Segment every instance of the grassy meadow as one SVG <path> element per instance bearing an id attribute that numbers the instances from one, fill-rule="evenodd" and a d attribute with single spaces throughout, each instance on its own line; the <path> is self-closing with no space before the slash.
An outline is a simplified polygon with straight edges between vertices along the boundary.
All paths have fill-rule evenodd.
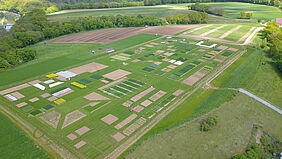
<path id="1" fill-rule="evenodd" d="M 24 132 L 20 129 L 11 121 L 2 114 L 0 114 L 0 127 L 1 125 L 0 134 L 1 138 L 0 143 L 0 154 L 1 158 L 10 159 L 17 159 L 15 158 L 28 159 L 34 158 L 43 159 L 50 159 L 50 157 L 36 145 L 35 145 L 33 141 L 26 136 Z"/>
<path id="2" fill-rule="evenodd" d="M 203 3 L 210 6 L 218 8 L 223 8 L 225 11 L 224 17 L 236 19 L 236 18 L 240 18 L 240 12 L 243 11 L 248 12 L 252 12 L 253 14 L 252 20 L 253 19 L 263 19 L 272 20 L 276 18 L 280 18 L 282 17 L 282 13 L 280 9 L 276 7 L 264 5 L 254 4 L 247 3 L 233 2 L 217 2 L 215 3 Z M 184 4 L 177 4 L 167 5 L 169 6 L 173 6 L 179 8 L 188 8 L 186 7 L 190 4 L 188 3 Z"/>

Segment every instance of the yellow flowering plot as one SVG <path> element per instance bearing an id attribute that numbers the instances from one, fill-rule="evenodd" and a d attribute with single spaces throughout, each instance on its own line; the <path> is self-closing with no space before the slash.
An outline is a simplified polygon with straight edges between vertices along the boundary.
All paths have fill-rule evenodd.
<path id="1" fill-rule="evenodd" d="M 65 103 L 63 102 L 67 101 L 61 98 L 56 100 L 55 99 L 54 103 L 59 105 L 60 104 Z"/>
<path id="2" fill-rule="evenodd" d="M 216 54 L 214 53 L 208 52 L 207 54 L 216 56 Z"/>
<path id="3" fill-rule="evenodd" d="M 81 88 L 86 88 L 86 85 L 81 84 L 77 82 L 73 82 L 70 84 L 78 87 Z"/>
<path id="4" fill-rule="evenodd" d="M 52 74 L 54 73 L 46 75 L 46 77 L 50 78 L 59 76 L 56 74 Z"/>

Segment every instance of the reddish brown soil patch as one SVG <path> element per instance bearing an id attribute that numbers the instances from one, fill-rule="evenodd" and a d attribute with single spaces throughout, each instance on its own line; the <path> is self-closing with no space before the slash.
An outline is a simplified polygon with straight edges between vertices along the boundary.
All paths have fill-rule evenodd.
<path id="1" fill-rule="evenodd" d="M 29 100 L 31 102 L 35 102 L 39 100 L 40 99 L 36 97 Z"/>
<path id="2" fill-rule="evenodd" d="M 81 136 L 82 135 L 91 130 L 91 129 L 85 126 L 84 126 L 80 128 L 75 131 L 77 134 Z"/>
<path id="3" fill-rule="evenodd" d="M 1 91 L 0 90 L 0 95 L 8 94 L 9 93 L 20 90 L 26 88 L 30 86 L 30 85 L 26 83 L 15 87 L 14 87 Z"/>
<path id="4" fill-rule="evenodd" d="M 135 102 L 139 100 L 140 99 L 154 90 L 156 89 L 152 87 L 149 88 L 142 92 L 131 98 L 131 100 Z"/>
<path id="5" fill-rule="evenodd" d="M 116 134 L 112 135 L 113 138 L 118 142 L 119 142 L 125 138 L 126 137 L 122 134 L 118 132 Z"/>
<path id="6" fill-rule="evenodd" d="M 69 70 L 67 70 L 76 74 L 81 74 L 87 72 L 88 72 L 92 73 L 103 69 L 109 67 L 107 66 L 99 63 L 93 62 L 88 64 L 87 64 L 77 67 L 73 68 Z"/>
<path id="7" fill-rule="evenodd" d="M 41 95 L 41 97 L 46 98 L 52 95 L 48 94 L 50 93 L 45 93 Z"/>
<path id="8" fill-rule="evenodd" d="M 160 90 L 160 91 L 153 95 L 149 98 L 150 100 L 155 101 L 159 99 L 167 93 L 164 91 Z"/>
<path id="9" fill-rule="evenodd" d="M 145 107 L 149 106 L 149 105 L 153 103 L 149 100 L 146 100 L 142 102 L 141 105 Z"/>
<path id="10" fill-rule="evenodd" d="M 64 124 L 63 122 L 62 128 L 64 128 L 69 125 L 85 117 L 86 117 L 86 115 L 78 110 L 75 110 L 75 111 L 68 113 L 65 117 Z"/>
<path id="11" fill-rule="evenodd" d="M 25 96 L 18 92 L 15 92 L 13 93 L 10 94 L 18 99 L 24 98 Z"/>
<path id="12" fill-rule="evenodd" d="M 184 94 L 184 91 L 180 89 L 176 91 L 173 93 L 173 95 L 178 96 L 182 94 L 183 92 Z"/>
<path id="13" fill-rule="evenodd" d="M 100 119 L 102 120 L 102 121 L 110 125 L 119 119 L 118 118 L 118 117 L 115 116 L 111 114 L 108 114 L 108 115 Z"/>
<path id="14" fill-rule="evenodd" d="M 89 94 L 83 97 L 86 99 L 91 100 L 110 100 L 110 99 L 97 93 L 94 92 Z"/>
<path id="15" fill-rule="evenodd" d="M 140 127 L 144 124 L 146 123 L 146 119 L 142 117 L 140 118 L 124 130 L 123 133 L 128 136 L 134 132 Z"/>
<path id="16" fill-rule="evenodd" d="M 77 143 L 73 146 L 78 149 L 85 145 L 87 143 L 85 141 L 81 141 Z"/>
<path id="17" fill-rule="evenodd" d="M 140 113 L 138 112 L 140 112 L 145 108 L 143 107 L 138 105 L 138 106 L 135 107 L 130 110 Z"/>
<path id="18" fill-rule="evenodd" d="M 116 80 L 126 76 L 132 73 L 121 69 L 117 69 L 119 70 L 116 70 L 107 74 L 103 75 L 103 77 L 108 78 L 114 80 Z"/>
<path id="19" fill-rule="evenodd" d="M 19 108 L 24 106 L 28 104 L 25 102 L 23 102 L 16 105 L 18 108 Z"/>
<path id="20" fill-rule="evenodd" d="M 139 34 L 144 33 L 152 34 L 173 35 L 179 32 L 186 30 L 190 28 L 196 27 L 199 25 L 176 25 L 174 26 L 165 26 L 145 27 L 138 27 L 120 28 L 102 29 L 104 30 L 93 31 L 75 34 L 62 37 L 51 41 L 51 43 L 110 43 L 129 37 Z"/>
<path id="21" fill-rule="evenodd" d="M 120 129 L 129 123 L 137 117 L 137 114 L 131 114 L 130 116 L 125 119 L 115 126 L 116 129 Z"/>
<path id="22" fill-rule="evenodd" d="M 71 140 L 73 140 L 77 138 L 77 136 L 73 134 L 68 134 L 66 137 Z"/>

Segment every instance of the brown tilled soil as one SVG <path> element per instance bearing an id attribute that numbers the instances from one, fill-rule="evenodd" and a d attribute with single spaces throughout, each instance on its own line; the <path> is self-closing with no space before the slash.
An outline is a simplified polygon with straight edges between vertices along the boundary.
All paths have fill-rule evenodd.
<path id="1" fill-rule="evenodd" d="M 118 132 L 116 134 L 112 135 L 113 138 L 118 142 L 119 142 L 126 137 L 122 134 Z"/>
<path id="2" fill-rule="evenodd" d="M 164 26 L 144 27 L 139 27 L 119 28 L 115 28 L 99 30 L 81 33 L 66 36 L 58 38 L 50 42 L 53 43 L 110 43 L 129 37 L 139 34 L 144 33 L 151 34 L 172 35 L 176 34 L 177 33 L 188 29 L 191 28 L 199 26 L 200 25 L 179 25 L 175 26 Z"/>
<path id="3" fill-rule="evenodd" d="M 115 116 L 111 114 L 108 114 L 108 115 L 100 119 L 102 120 L 102 121 L 110 125 L 119 119 L 118 118 L 118 117 Z"/>
<path id="4" fill-rule="evenodd" d="M 130 116 L 125 119 L 115 126 L 116 129 L 120 129 L 132 121 L 137 117 L 137 114 L 131 114 Z"/>
<path id="5" fill-rule="evenodd" d="M 117 69 L 119 70 L 116 70 L 112 72 L 108 73 L 104 75 L 103 76 L 103 77 L 108 78 L 114 80 L 116 80 L 126 76 L 132 73 L 121 69 Z"/>

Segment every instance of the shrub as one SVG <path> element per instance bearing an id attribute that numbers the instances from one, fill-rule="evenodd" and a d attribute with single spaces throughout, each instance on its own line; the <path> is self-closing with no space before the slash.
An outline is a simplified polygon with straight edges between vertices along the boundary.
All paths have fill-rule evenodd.
<path id="1" fill-rule="evenodd" d="M 201 122 L 200 126 L 200 130 L 203 131 L 208 131 L 212 129 L 217 123 L 218 121 L 216 117 L 212 116 L 211 116 L 207 118 Z"/>

